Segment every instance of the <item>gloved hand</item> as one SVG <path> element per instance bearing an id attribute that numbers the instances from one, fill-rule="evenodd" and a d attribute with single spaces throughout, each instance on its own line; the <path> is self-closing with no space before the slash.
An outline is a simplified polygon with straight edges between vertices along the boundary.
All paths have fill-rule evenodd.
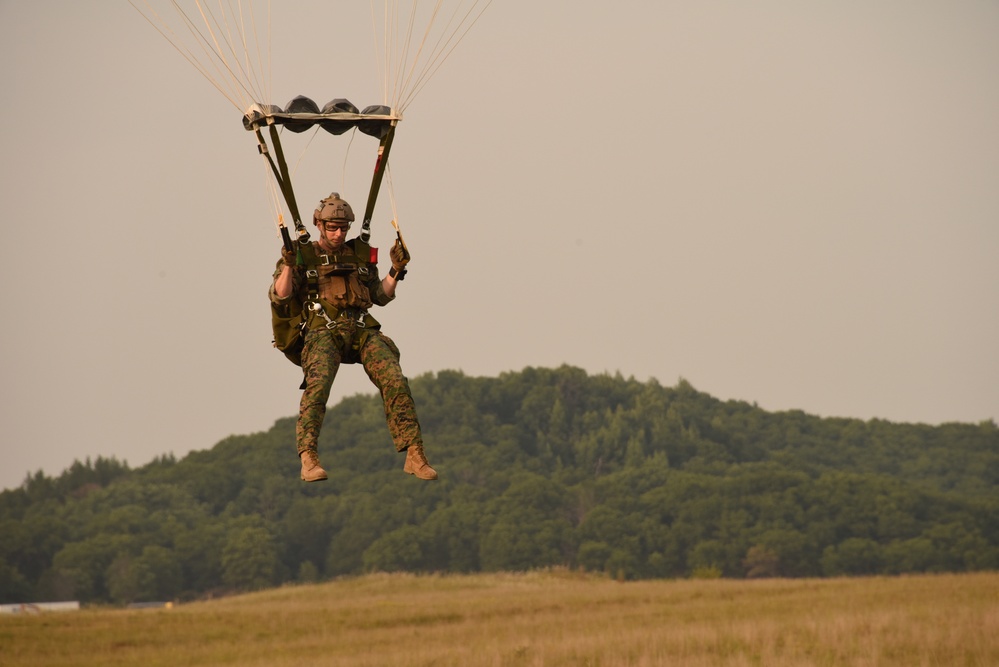
<path id="1" fill-rule="evenodd" d="M 297 252 L 295 248 L 289 249 L 283 246 L 282 245 L 281 255 L 283 264 L 293 268 L 296 266 L 297 256 Z"/>
<path id="2" fill-rule="evenodd" d="M 410 259 L 410 253 L 402 241 L 398 236 L 390 251 L 390 256 L 393 268 L 398 272 L 403 272 Z"/>

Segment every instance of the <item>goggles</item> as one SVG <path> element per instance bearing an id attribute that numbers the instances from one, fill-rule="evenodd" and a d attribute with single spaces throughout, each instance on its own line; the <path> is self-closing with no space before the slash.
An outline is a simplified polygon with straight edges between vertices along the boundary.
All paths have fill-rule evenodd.
<path id="1" fill-rule="evenodd" d="M 326 221 L 320 220 L 319 225 L 325 230 L 330 232 L 339 231 L 345 233 L 350 229 L 350 223 L 345 221 Z"/>

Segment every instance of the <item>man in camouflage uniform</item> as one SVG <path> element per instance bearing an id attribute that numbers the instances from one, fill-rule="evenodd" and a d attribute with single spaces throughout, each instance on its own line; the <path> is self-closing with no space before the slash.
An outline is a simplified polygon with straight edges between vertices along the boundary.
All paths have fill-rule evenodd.
<path id="1" fill-rule="evenodd" d="M 351 207 L 336 192 L 320 202 L 312 218 L 320 233 L 320 240 L 292 250 L 285 249 L 275 271 L 269 297 L 275 305 L 285 306 L 293 299 L 303 306 L 306 324 L 301 360 L 305 377 L 296 430 L 297 449 L 301 462 L 301 479 L 307 482 L 326 480 L 327 476 L 318 459 L 317 446 L 333 381 L 341 363 L 361 363 L 368 376 L 381 393 L 388 427 L 397 451 L 407 453 L 403 471 L 425 480 L 437 479 L 437 474 L 425 457 L 420 426 L 408 383 L 399 364 L 400 353 L 394 342 L 380 331 L 380 325 L 367 311 L 373 304 L 383 306 L 394 299 L 398 281 L 405 276 L 409 253 L 399 237 L 390 252 L 393 267 L 384 278 L 378 279 L 377 252 L 359 238 L 345 240 L 354 216 Z"/>

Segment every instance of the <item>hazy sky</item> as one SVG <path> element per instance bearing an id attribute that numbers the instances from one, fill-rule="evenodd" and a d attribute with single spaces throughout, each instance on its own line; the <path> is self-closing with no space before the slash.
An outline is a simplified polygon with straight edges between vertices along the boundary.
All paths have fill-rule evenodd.
<path id="1" fill-rule="evenodd" d="M 497 0 L 406 112 L 392 151 L 392 191 L 413 260 L 396 302 L 375 313 L 400 349 L 408 376 L 456 368 L 475 376 L 566 364 L 674 385 L 680 377 L 718 398 L 756 402 L 765 409 L 905 422 L 979 421 L 999 417 L 999 5 L 991 1 L 552 2 Z M 6 118 L 0 129 L 4 215 L 0 296 L 4 304 L 0 489 L 18 486 L 30 470 L 58 474 L 75 460 L 103 454 L 140 466 L 159 454 L 209 448 L 226 435 L 260 431 L 298 410 L 300 371 L 271 348 L 266 292 L 278 250 L 261 158 L 237 111 L 125 2 L 0 0 L 0 79 Z M 273 14 L 273 101 L 281 105 L 301 93 L 320 103 L 344 96 L 360 107 L 382 101 L 368 2 L 315 2 L 279 3 Z M 286 144 L 302 211 L 335 189 L 362 210 L 376 144 L 367 136 L 354 139 L 344 177 L 345 137 Z M 330 401 L 373 389 L 359 366 L 343 366 Z M 392 240 L 390 199 L 384 194 L 376 211 L 373 242 L 387 250 Z"/>

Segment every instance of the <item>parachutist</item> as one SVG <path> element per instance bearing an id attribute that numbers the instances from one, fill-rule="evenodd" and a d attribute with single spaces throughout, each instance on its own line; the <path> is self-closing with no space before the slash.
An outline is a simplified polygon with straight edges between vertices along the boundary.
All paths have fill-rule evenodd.
<path id="1" fill-rule="evenodd" d="M 321 234 L 318 242 L 301 244 L 295 256 L 284 251 L 275 271 L 269 295 L 276 322 L 294 319 L 293 312 L 302 313 L 300 325 L 281 328 L 286 335 L 279 336 L 275 325 L 275 344 L 302 367 L 305 376 L 296 433 L 296 444 L 301 463 L 301 479 L 308 482 L 324 480 L 328 478 L 318 459 L 318 439 L 333 381 L 342 363 L 360 363 L 382 396 L 388 428 L 397 451 L 407 453 L 403 471 L 425 480 L 437 479 L 437 474 L 424 455 L 422 434 L 410 388 L 399 363 L 400 351 L 367 310 L 373 305 L 384 306 L 395 298 L 398 282 L 405 276 L 411 255 L 399 236 L 390 251 L 392 266 L 385 278 L 378 279 L 377 249 L 370 247 L 361 237 L 345 240 L 355 216 L 350 205 L 335 192 L 321 201 L 313 216 L 313 222 Z"/>

